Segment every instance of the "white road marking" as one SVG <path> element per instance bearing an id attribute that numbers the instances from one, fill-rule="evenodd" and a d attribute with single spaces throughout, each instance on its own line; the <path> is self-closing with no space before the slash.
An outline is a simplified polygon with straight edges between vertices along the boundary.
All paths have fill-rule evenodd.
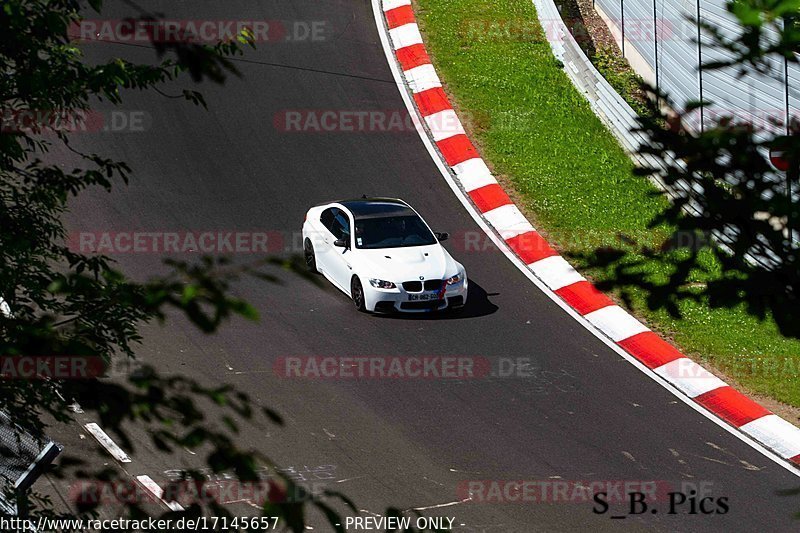
<path id="1" fill-rule="evenodd" d="M 1 298 L 0 299 L 0 314 L 7 318 L 11 318 L 12 316 L 11 308 L 7 302 Z"/>
<path id="2" fill-rule="evenodd" d="M 114 458 L 123 463 L 130 463 L 131 459 L 96 423 L 89 423 L 84 426 L 95 438 Z"/>
<path id="3" fill-rule="evenodd" d="M 173 511 L 183 511 L 184 509 L 178 502 L 172 501 L 167 502 L 163 498 L 163 489 L 151 478 L 146 475 L 141 475 L 136 478 L 142 486 L 154 495 L 159 500 L 164 503 L 167 507 Z"/>
<path id="4" fill-rule="evenodd" d="M 471 498 L 466 498 L 464 499 L 445 503 L 441 504 L 428 506 L 424 507 L 420 507 L 412 508 L 412 510 L 417 511 L 422 511 L 441 508 L 448 507 L 471 501 Z"/>

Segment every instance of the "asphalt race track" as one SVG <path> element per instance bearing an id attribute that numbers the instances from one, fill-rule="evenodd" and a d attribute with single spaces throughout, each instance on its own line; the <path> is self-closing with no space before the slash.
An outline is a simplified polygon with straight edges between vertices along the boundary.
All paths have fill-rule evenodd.
<path id="1" fill-rule="evenodd" d="M 465 265 L 472 284 L 468 308 L 460 317 L 386 318 L 358 314 L 348 299 L 328 283 L 318 285 L 284 272 L 281 285 L 245 278 L 234 290 L 256 305 L 263 315 L 259 325 L 236 320 L 214 336 L 205 336 L 180 319 L 146 329 L 140 358 L 167 373 L 181 373 L 210 384 L 229 382 L 285 415 L 288 427 L 256 426 L 243 432 L 241 445 L 261 449 L 286 469 L 294 469 L 307 480 L 348 494 L 364 512 L 381 514 L 388 506 L 425 509 L 424 514 L 455 517 L 456 531 L 517 532 L 628 529 L 666 531 L 786 531 L 798 526 L 791 516 L 800 509 L 798 497 L 777 496 L 776 491 L 800 486 L 800 479 L 674 397 L 594 337 L 541 292 L 498 251 L 464 251 L 459 236 L 480 230 L 447 186 L 415 131 L 365 132 L 285 132 L 275 124 L 289 110 L 406 112 L 390 73 L 367 0 L 204 1 L 171 1 L 108 5 L 103 18 L 116 19 L 138 14 L 137 6 L 173 19 L 321 21 L 324 38 L 311 42 L 265 42 L 236 62 L 243 78 L 232 78 L 223 86 L 201 85 L 210 110 L 156 94 L 129 93 L 123 109 L 146 113 L 145 130 L 75 135 L 78 146 L 129 161 L 136 173 L 130 187 L 83 196 L 76 203 L 68 226 L 72 232 L 193 231 L 271 231 L 282 235 L 285 254 L 301 252 L 298 235 L 306 209 L 314 203 L 362 194 L 401 197 L 417 208 L 434 229 L 455 235 L 445 246 Z M 730 509 L 726 514 L 667 515 L 663 502 L 657 513 L 611 520 L 613 512 L 593 514 L 593 502 L 562 501 L 495 503 L 459 502 L 468 480 L 525 480 L 582 482 L 649 481 L 704 488 L 715 498 L 727 497 Z M 472 379 L 393 379 L 339 380 L 289 379 L 276 376 L 272 366 L 282 356 L 480 356 L 496 363 L 502 358 L 527 358 L 529 375 Z M 138 470 L 159 481 L 173 470 L 199 466 L 199 457 L 187 451 L 159 455 L 134 428 L 131 455 Z M 88 57 L 100 59 L 119 55 L 141 61 L 151 61 L 155 54 L 144 45 L 87 43 Z M 162 258 L 158 253 L 123 253 L 115 256 L 124 270 L 138 279 L 154 272 Z M 62 427 L 57 435 L 73 453 L 91 444 Z M 57 489 L 66 493 L 69 481 L 56 481 Z M 236 508 L 254 514 L 243 501 Z M 253 255 L 243 254 L 236 261 L 253 260 Z"/>

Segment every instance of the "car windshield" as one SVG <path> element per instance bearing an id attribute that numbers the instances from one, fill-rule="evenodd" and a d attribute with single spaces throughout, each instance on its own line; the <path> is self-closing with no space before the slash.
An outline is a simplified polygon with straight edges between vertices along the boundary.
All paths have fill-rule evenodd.
<path id="1" fill-rule="evenodd" d="M 375 217 L 356 219 L 355 225 L 356 248 L 373 249 L 432 245 L 437 243 L 435 237 L 420 218 L 415 215 Z"/>

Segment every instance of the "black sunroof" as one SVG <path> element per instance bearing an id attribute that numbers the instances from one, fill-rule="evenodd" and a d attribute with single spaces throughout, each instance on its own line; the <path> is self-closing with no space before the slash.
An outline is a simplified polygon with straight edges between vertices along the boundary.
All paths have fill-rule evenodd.
<path id="1" fill-rule="evenodd" d="M 398 200 L 390 199 L 367 199 L 346 200 L 339 202 L 351 212 L 356 219 L 363 218 L 370 218 L 378 216 L 414 215 L 414 212 L 406 205 Z"/>

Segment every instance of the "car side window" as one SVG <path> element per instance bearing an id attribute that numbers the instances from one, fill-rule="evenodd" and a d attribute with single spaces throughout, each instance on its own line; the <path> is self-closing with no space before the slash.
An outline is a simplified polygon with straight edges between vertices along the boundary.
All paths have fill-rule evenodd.
<path id="1" fill-rule="evenodd" d="M 346 214 L 342 211 L 338 209 L 334 209 L 334 218 L 332 228 L 331 230 L 336 239 L 344 239 L 349 240 L 351 233 L 349 220 Z"/>
<path id="2" fill-rule="evenodd" d="M 351 233 L 349 220 L 345 212 L 335 207 L 324 210 L 321 215 L 320 218 L 321 223 L 333 234 L 335 239 L 340 239 L 344 238 L 349 240 Z"/>
<path id="3" fill-rule="evenodd" d="M 322 212 L 320 217 L 320 221 L 324 227 L 331 231 L 333 227 L 334 214 L 335 208 L 328 208 Z"/>

